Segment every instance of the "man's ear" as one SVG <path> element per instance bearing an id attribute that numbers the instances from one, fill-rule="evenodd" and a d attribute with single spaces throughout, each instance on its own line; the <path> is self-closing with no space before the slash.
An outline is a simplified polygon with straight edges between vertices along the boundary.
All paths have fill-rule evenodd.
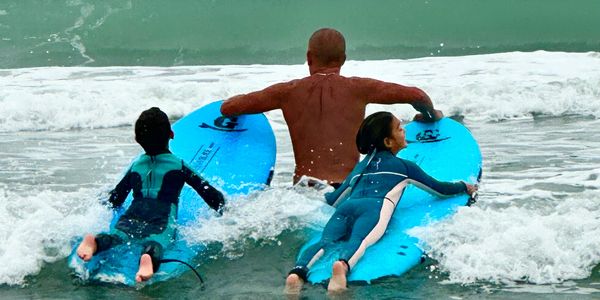
<path id="1" fill-rule="evenodd" d="M 312 65 L 313 61 L 312 56 L 312 54 L 310 50 L 307 50 L 306 56 L 307 62 L 307 63 L 309 66 Z"/>
<path id="2" fill-rule="evenodd" d="M 171 129 L 170 134 L 170 139 L 174 139 L 174 133 Z"/>

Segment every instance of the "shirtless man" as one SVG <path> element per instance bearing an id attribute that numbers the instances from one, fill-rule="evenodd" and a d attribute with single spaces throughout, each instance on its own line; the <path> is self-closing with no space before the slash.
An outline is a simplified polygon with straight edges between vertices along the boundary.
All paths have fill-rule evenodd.
<path id="1" fill-rule="evenodd" d="M 306 55 L 310 76 L 304 78 L 276 84 L 259 91 L 232 97 L 225 101 L 220 109 L 223 114 L 229 116 L 258 113 L 281 108 L 290 133 L 296 163 L 294 177 L 294 184 L 304 175 L 326 181 L 336 188 L 350 172 L 359 160 L 359 154 L 354 146 L 356 133 L 364 117 L 366 105 L 370 103 L 385 104 L 405 103 L 410 104 L 420 113 L 415 116 L 415 121 L 434 122 L 442 117 L 441 111 L 435 110 L 429 96 L 420 89 L 368 78 L 340 76 L 340 70 L 346 59 L 345 48 L 345 39 L 341 33 L 333 29 L 323 28 L 314 32 L 309 41 Z"/>

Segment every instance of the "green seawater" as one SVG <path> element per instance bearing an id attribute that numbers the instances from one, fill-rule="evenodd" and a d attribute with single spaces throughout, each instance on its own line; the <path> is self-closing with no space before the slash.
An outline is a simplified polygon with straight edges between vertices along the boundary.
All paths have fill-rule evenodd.
<path id="1" fill-rule="evenodd" d="M 156 66 L 233 64 L 296 64 L 304 62 L 307 39 L 314 30 L 323 27 L 332 27 L 341 31 L 347 38 L 348 57 L 355 60 L 467 55 L 472 54 L 539 50 L 581 52 L 600 51 L 600 1 L 590 0 L 561 1 L 557 0 L 505 0 L 501 1 L 477 0 L 402 0 L 350 1 L 284 0 L 179 0 L 171 1 L 149 0 L 2 0 L 0 4 L 0 68 L 12 68 L 46 66 L 77 66 L 149 65 Z"/>

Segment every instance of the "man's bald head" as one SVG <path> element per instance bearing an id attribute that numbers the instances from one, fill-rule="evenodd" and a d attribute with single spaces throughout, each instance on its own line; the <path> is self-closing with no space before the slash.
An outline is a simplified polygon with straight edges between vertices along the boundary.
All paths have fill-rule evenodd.
<path id="1" fill-rule="evenodd" d="M 308 49 L 308 56 L 312 56 L 316 63 L 322 66 L 342 66 L 346 59 L 345 48 L 345 40 L 342 34 L 337 30 L 329 28 L 322 28 L 313 33 L 309 40 Z"/>

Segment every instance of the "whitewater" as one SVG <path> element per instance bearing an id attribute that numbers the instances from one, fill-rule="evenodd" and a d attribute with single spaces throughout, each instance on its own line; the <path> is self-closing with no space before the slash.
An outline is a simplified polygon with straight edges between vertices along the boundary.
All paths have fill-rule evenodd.
<path id="1" fill-rule="evenodd" d="M 437 108 L 463 122 L 480 143 L 484 165 L 479 200 L 473 207 L 462 208 L 449 220 L 410 231 L 421 239 L 430 259 L 402 278 L 389 278 L 370 286 L 351 286 L 351 297 L 475 297 L 482 292 L 508 298 L 572 294 L 590 297 L 599 295 L 600 225 L 600 52 L 575 53 L 536 51 L 448 57 L 433 57 L 399 60 L 347 61 L 341 75 L 369 77 L 421 88 L 429 94 Z M 43 67 L 0 70 L 0 180 L 0 267 L 0 296 L 49 297 L 51 291 L 59 290 L 55 297 L 96 296 L 136 297 L 126 290 L 102 288 L 78 290 L 82 284 L 71 278 L 65 260 L 75 239 L 85 233 L 108 229 L 110 213 L 100 202 L 116 182 L 131 158 L 141 150 L 134 142 L 132 124 L 142 110 L 158 105 L 173 121 L 207 103 L 308 75 L 307 65 L 293 65 L 229 65 L 157 67 Z M 188 242 L 207 244 L 210 250 L 198 257 L 199 270 L 210 278 L 205 289 L 197 289 L 193 276 L 141 291 L 151 297 L 196 295 L 222 297 L 237 295 L 279 297 L 286 272 L 292 265 L 298 249 L 308 238 L 307 231 L 323 227 L 332 211 L 322 201 L 322 193 L 290 185 L 294 161 L 287 128 L 280 111 L 266 112 L 277 137 L 278 151 L 274 181 L 269 189 L 231 202 L 228 212 L 221 218 L 211 218 L 181 229 Z M 410 105 L 368 105 L 367 114 L 387 109 L 406 121 L 416 113 Z M 308 287 L 307 297 L 323 295 L 322 286 Z"/>

